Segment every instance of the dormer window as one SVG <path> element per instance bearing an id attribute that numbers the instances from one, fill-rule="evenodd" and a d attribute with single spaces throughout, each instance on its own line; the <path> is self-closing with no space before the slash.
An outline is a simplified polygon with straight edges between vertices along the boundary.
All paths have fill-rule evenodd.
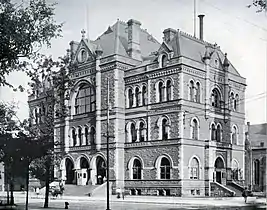
<path id="1" fill-rule="evenodd" d="M 161 60 L 161 67 L 166 67 L 167 65 L 167 55 L 162 55 Z"/>
<path id="2" fill-rule="evenodd" d="M 88 56 L 88 54 L 86 50 L 85 49 L 81 49 L 78 55 L 78 62 L 82 63 L 86 61 Z"/>

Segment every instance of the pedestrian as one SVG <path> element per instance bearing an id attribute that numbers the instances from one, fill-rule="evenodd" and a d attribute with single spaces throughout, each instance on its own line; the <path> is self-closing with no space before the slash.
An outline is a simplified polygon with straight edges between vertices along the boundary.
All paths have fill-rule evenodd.
<path id="1" fill-rule="evenodd" d="M 245 203 L 247 203 L 248 192 L 246 186 L 244 190 L 243 189 L 242 195 L 244 198 Z"/>
<path id="2" fill-rule="evenodd" d="M 39 196 L 40 192 L 40 191 L 39 187 L 36 188 L 36 192 L 37 198 Z"/>

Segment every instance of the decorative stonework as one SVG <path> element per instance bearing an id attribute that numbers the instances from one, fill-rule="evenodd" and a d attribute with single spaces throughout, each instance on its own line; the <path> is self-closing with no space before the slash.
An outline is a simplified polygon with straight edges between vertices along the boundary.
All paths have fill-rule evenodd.
<path id="1" fill-rule="evenodd" d="M 186 72 L 184 73 L 189 73 L 193 75 L 197 75 L 203 78 L 205 77 L 205 73 L 199 70 L 198 70 L 184 66 L 182 67 L 182 71 Z"/>

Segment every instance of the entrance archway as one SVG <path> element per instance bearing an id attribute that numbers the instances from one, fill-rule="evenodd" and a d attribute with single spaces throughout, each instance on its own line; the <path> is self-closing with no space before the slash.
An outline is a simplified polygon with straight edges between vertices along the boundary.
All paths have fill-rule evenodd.
<path id="1" fill-rule="evenodd" d="M 67 157 L 65 161 L 66 173 L 66 182 L 64 183 L 69 184 L 74 184 L 74 176 L 75 178 L 74 173 L 75 175 L 74 168 L 74 163 L 68 158 Z"/>
<path id="2" fill-rule="evenodd" d="M 80 169 L 77 170 L 77 184 L 80 185 L 87 185 L 90 178 L 89 168 L 89 164 L 86 158 L 85 157 L 81 157 L 80 160 Z"/>
<path id="3" fill-rule="evenodd" d="M 215 170 L 215 181 L 221 184 L 222 184 L 223 172 L 224 168 L 225 168 L 223 159 L 220 157 L 218 157 L 215 162 L 215 166 L 214 164 Z"/>
<path id="4" fill-rule="evenodd" d="M 97 184 L 103 184 L 104 180 L 104 177 L 106 177 L 106 164 L 104 160 L 101 156 L 98 156 L 96 159 L 96 167 L 97 171 L 96 169 L 97 180 Z"/>

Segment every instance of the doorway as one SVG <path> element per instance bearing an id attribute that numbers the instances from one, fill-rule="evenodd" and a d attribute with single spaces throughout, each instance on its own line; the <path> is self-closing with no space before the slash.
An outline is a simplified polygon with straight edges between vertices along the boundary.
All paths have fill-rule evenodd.
<path id="1" fill-rule="evenodd" d="M 75 178 L 74 173 L 75 175 L 74 169 L 74 165 L 72 161 L 68 158 L 67 157 L 65 162 L 66 172 L 66 182 L 64 183 L 69 184 L 74 184 L 74 176 Z"/>
<path id="2" fill-rule="evenodd" d="M 221 157 L 218 157 L 216 160 L 214 165 L 215 169 L 215 180 L 217 183 L 222 184 L 223 173 L 224 169 L 225 168 L 224 163 Z"/>

